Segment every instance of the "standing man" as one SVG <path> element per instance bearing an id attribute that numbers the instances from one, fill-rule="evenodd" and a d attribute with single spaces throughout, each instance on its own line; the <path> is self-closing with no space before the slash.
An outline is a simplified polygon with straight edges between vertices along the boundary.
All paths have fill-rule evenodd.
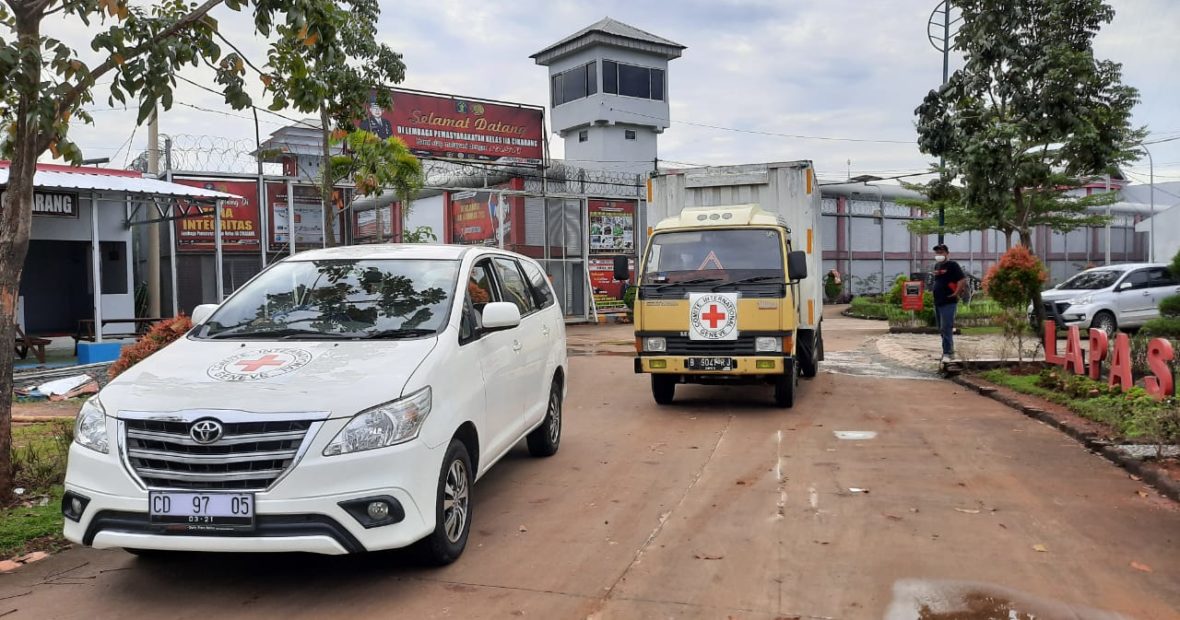
<path id="1" fill-rule="evenodd" d="M 935 260 L 933 293 L 936 315 L 941 335 L 943 356 L 940 361 L 945 364 L 952 361 L 955 355 L 953 338 L 954 322 L 960 292 L 965 291 L 967 285 L 966 276 L 958 263 L 950 260 L 948 247 L 944 244 L 934 245 Z"/>

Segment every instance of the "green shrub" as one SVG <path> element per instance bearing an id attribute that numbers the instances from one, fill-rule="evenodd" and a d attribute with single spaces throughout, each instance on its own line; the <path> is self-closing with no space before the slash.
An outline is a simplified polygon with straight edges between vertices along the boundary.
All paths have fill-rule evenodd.
<path id="1" fill-rule="evenodd" d="M 851 314 L 861 317 L 875 319 L 887 319 L 890 305 L 877 297 L 862 296 L 854 298 L 851 303 Z"/>
<path id="2" fill-rule="evenodd" d="M 625 305 L 629 310 L 633 310 L 638 287 L 634 286 L 628 286 L 625 292 L 624 291 L 623 301 Z"/>
<path id="3" fill-rule="evenodd" d="M 1174 295 L 1163 299 L 1159 306 L 1159 310 L 1162 317 L 1168 318 L 1172 318 L 1180 320 L 1180 295 Z"/>
<path id="4" fill-rule="evenodd" d="M 843 291 L 843 283 L 835 271 L 828 273 L 825 277 L 824 284 L 825 296 L 830 301 L 834 301 L 838 299 Z"/>
<path id="5" fill-rule="evenodd" d="M 1151 337 L 1161 337 L 1173 339 L 1180 339 L 1180 317 L 1163 317 L 1146 322 L 1140 331 L 1140 335 Z"/>
<path id="6" fill-rule="evenodd" d="M 1018 245 L 1009 249 L 989 271 L 984 280 L 984 286 L 989 296 L 1004 307 L 1017 308 L 1025 306 L 1047 279 L 1048 274 L 1042 262 L 1024 246 Z"/>

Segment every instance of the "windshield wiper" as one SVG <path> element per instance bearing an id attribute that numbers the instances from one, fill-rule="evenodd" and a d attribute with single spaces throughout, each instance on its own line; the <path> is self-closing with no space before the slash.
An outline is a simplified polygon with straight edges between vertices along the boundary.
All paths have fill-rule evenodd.
<path id="1" fill-rule="evenodd" d="M 672 282 L 663 284 L 655 285 L 657 291 L 674 286 L 683 286 L 704 284 L 719 281 L 721 278 L 698 278 L 700 279 L 695 279 L 677 282 Z"/>
<path id="2" fill-rule="evenodd" d="M 724 282 L 713 286 L 711 290 L 717 290 L 717 289 L 725 286 L 766 282 L 772 280 L 778 280 L 778 282 L 771 282 L 775 284 L 785 284 L 785 281 L 781 275 L 765 275 L 761 276 L 755 276 L 732 281 Z"/>
<path id="3" fill-rule="evenodd" d="M 285 328 L 250 330 L 244 330 L 244 328 L 235 328 L 205 336 L 209 339 L 248 338 L 282 338 L 294 336 L 309 336 L 314 337 L 321 334 L 321 332 L 306 330 Z"/>
<path id="4" fill-rule="evenodd" d="M 357 335 L 352 337 L 358 339 L 367 340 L 412 338 L 436 334 L 436 330 L 421 328 L 398 328 L 396 329 L 388 329 L 375 332 Z"/>

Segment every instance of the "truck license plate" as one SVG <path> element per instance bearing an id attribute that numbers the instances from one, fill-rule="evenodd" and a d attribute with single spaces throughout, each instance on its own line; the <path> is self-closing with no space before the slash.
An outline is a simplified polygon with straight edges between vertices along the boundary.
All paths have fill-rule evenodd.
<path id="1" fill-rule="evenodd" d="M 151 523 L 202 526 L 245 528 L 252 527 L 254 523 L 254 495 L 247 493 L 197 493 L 175 492 L 149 492 L 149 514 Z"/>
<path id="2" fill-rule="evenodd" d="M 717 358 L 712 357 L 708 358 L 688 358 L 686 364 L 687 370 L 716 371 L 728 371 L 734 369 L 734 360 L 731 358 Z"/>

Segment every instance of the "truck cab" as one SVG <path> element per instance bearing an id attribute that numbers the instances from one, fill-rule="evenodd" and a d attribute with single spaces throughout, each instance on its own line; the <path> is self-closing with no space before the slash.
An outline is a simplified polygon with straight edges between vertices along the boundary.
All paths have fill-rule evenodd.
<path id="1" fill-rule="evenodd" d="M 793 249 L 790 229 L 783 220 L 753 204 L 688 208 L 658 223 L 653 229 L 640 266 L 634 315 L 637 355 L 634 372 L 650 374 L 653 397 L 659 405 L 673 402 L 677 384 L 748 384 L 773 386 L 775 403 L 781 407 L 793 407 L 799 373 L 813 377 L 822 347 L 810 331 L 801 335 L 803 310 L 798 286 L 808 276 L 806 252 Z"/>

